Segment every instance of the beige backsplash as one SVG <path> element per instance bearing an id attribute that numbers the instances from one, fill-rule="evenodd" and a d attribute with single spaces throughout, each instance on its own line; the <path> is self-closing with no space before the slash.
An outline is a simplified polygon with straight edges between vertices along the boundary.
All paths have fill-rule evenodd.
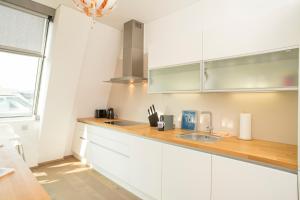
<path id="1" fill-rule="evenodd" d="M 110 95 L 109 102 L 109 106 L 114 107 L 116 112 L 120 118 L 146 122 L 147 120 L 147 108 L 154 103 L 160 113 L 169 114 L 174 114 L 176 121 L 176 126 L 180 128 L 180 122 L 179 120 L 182 110 L 211 111 L 213 114 L 213 124 L 214 130 L 220 130 L 229 132 L 236 135 L 239 129 L 239 115 L 242 111 L 251 113 L 253 118 L 252 125 L 252 134 L 254 138 L 259 139 L 293 144 L 297 144 L 297 92 L 252 93 L 213 93 L 191 94 L 147 94 L 147 84 L 131 85 L 113 84 Z"/>
<path id="2" fill-rule="evenodd" d="M 204 111 L 211 111 L 213 115 L 213 127 L 215 131 L 225 131 L 235 135 L 239 135 L 239 117 L 241 112 L 248 112 L 252 114 L 252 132 L 253 138 L 284 143 L 297 144 L 297 120 L 298 92 L 283 92 L 261 93 L 215 93 L 181 94 L 147 94 L 147 84 L 128 85 L 118 84 L 112 84 L 108 105 L 114 108 L 119 117 L 124 119 L 147 122 L 147 110 L 150 105 L 154 104 L 159 112 L 165 114 L 171 114 L 175 116 L 176 122 L 176 126 L 180 128 L 180 119 L 182 110 L 195 110 L 199 112 Z M 122 75 L 122 60 L 120 59 L 116 68 L 115 75 L 117 77 Z M 144 58 L 145 63 L 144 70 L 144 76 L 147 77 L 147 54 Z"/>

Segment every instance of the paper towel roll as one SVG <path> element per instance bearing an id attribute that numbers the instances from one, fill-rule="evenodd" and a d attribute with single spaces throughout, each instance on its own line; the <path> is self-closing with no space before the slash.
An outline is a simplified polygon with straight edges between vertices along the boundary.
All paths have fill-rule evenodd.
<path id="1" fill-rule="evenodd" d="M 252 139 L 251 132 L 251 114 L 249 113 L 241 113 L 240 116 L 240 133 L 239 138 L 243 140 L 250 140 Z"/>

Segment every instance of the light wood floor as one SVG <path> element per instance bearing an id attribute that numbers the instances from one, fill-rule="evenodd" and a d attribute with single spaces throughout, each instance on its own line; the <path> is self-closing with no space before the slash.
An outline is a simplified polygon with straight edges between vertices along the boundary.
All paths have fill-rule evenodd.
<path id="1" fill-rule="evenodd" d="M 33 173 L 41 184 L 42 184 L 53 200 L 135 200 L 140 199 L 124 189 L 95 171 L 86 166 L 81 164 L 77 159 L 72 157 L 64 160 L 51 163 L 32 169 Z"/>

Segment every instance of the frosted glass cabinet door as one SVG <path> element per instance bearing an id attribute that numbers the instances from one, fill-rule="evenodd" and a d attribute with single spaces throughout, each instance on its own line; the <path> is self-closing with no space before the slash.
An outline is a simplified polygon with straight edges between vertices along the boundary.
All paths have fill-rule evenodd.
<path id="1" fill-rule="evenodd" d="M 175 92 L 196 91 L 200 91 L 201 86 L 200 88 L 201 83 L 200 78 L 201 74 L 200 73 L 200 63 L 195 63 L 191 64 L 177 66 L 149 70 L 149 92 L 152 93 Z"/>
<path id="2" fill-rule="evenodd" d="M 298 76 L 299 54 L 299 48 L 287 50 L 248 56 L 234 58 L 212 61 L 208 61 L 204 63 L 204 74 L 203 79 L 204 91 L 216 91 L 255 90 L 296 90 L 298 85 Z"/>

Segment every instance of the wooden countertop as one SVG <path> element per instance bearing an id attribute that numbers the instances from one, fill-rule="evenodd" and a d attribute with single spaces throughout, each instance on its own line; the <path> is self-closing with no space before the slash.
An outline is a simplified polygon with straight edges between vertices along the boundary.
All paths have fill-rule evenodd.
<path id="1" fill-rule="evenodd" d="M 116 126 L 103 123 L 106 121 L 117 121 L 114 120 L 89 118 L 77 119 L 80 122 L 92 125 L 110 128 L 124 132 L 148 138 L 185 147 L 220 155 L 227 156 L 239 159 L 257 162 L 265 165 L 269 165 L 278 168 L 294 172 L 297 172 L 297 146 L 293 145 L 259 140 L 244 141 L 234 137 L 223 138 L 219 141 L 211 143 L 208 143 L 192 141 L 187 140 L 176 137 L 177 134 L 188 133 L 188 131 L 177 129 L 162 132 L 151 127 L 147 124 L 142 124 L 131 126 Z"/>
<path id="2" fill-rule="evenodd" d="M 46 192 L 43 188 L 38 182 L 24 162 L 14 149 L 8 147 L 0 148 L 0 167 L 14 168 L 15 172 L 0 178 L 0 200 L 50 200 L 50 198 Z"/>

